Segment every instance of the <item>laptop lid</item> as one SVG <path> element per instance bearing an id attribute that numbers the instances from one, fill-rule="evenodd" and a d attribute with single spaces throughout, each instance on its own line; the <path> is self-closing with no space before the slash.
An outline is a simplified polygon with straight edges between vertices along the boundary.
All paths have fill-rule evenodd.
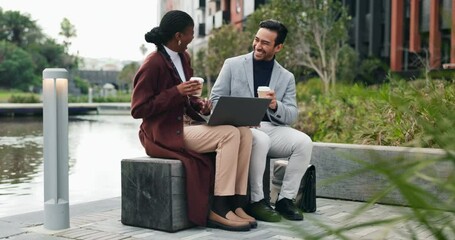
<path id="1" fill-rule="evenodd" d="M 209 119 L 207 124 L 211 126 L 220 125 L 247 126 L 258 126 L 263 118 L 265 114 L 271 99 L 259 98 L 236 97 L 226 96 L 221 96 L 216 105 Z"/>

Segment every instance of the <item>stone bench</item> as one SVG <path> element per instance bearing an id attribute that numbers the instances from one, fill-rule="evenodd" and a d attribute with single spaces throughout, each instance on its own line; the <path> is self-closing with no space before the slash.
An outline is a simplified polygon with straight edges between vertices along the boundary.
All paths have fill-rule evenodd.
<path id="1" fill-rule="evenodd" d="M 188 219 L 187 214 L 187 210 L 185 184 L 185 175 L 184 168 L 181 161 L 173 159 L 166 159 L 146 157 L 137 157 L 139 158 L 123 159 L 121 162 L 121 220 L 123 224 L 128 225 L 148 228 L 170 232 L 174 232 L 194 226 Z"/>
<path id="2" fill-rule="evenodd" d="M 359 201 L 369 201 L 379 192 L 383 190 L 390 185 L 389 179 L 375 171 L 363 171 L 352 176 L 340 179 L 335 178 L 355 171 L 363 167 L 362 162 L 370 164 L 381 162 L 393 168 L 399 166 L 399 161 L 418 160 L 428 161 L 444 157 L 445 153 L 442 149 L 400 147 L 367 145 L 324 143 L 316 142 L 314 145 L 311 162 L 316 168 L 317 185 L 316 190 L 317 197 Z M 450 175 L 454 170 L 453 165 L 446 161 L 427 166 L 425 170 L 433 176 L 441 180 L 448 179 Z M 395 190 L 376 201 L 377 203 L 408 206 L 408 202 L 403 197 L 399 191 Z M 450 196 L 443 196 L 432 186 L 422 181 L 420 187 L 437 196 L 441 199 L 449 199 Z"/>
<path id="3" fill-rule="evenodd" d="M 123 159 L 121 162 L 121 190 L 122 194 L 121 213 L 121 220 L 123 224 L 128 225 L 165 231 L 170 232 L 174 232 L 194 226 L 188 219 L 187 214 L 185 183 L 185 174 L 183 165 L 180 160 L 172 159 L 153 158 L 146 156 L 137 158 Z M 265 171 L 264 176 L 264 189 L 270 189 L 270 172 Z M 270 191 L 264 191 L 267 200 Z M 270 167 L 270 161 L 267 161 L 268 170 Z"/>
<path id="4" fill-rule="evenodd" d="M 179 160 L 142 157 L 137 158 L 123 159 L 121 163 L 121 174 L 122 196 L 121 219 L 123 224 L 172 232 L 194 226 L 189 221 L 187 217 L 185 182 L 185 172 L 182 164 Z M 313 152 L 311 162 L 316 168 L 317 185 L 316 190 L 317 197 L 361 201 L 368 201 L 379 191 L 384 189 L 389 183 L 385 177 L 372 171 L 366 172 L 335 181 L 330 180 L 362 167 L 359 163 L 352 160 L 359 159 L 368 162 L 372 162 L 379 158 L 385 160 L 393 166 L 398 158 L 411 159 L 434 159 L 444 155 L 444 151 L 437 149 L 433 149 L 394 147 L 347 144 L 314 143 Z M 266 200 L 270 196 L 271 174 L 276 159 L 268 159 L 263 183 Z M 377 202 L 380 203 L 398 205 L 408 205 L 398 191 L 393 191 Z M 440 163 L 428 168 L 442 179 L 447 178 L 454 169 L 447 163 Z M 435 189 L 433 194 L 438 194 Z M 442 196 L 446 198 L 451 196 Z"/>

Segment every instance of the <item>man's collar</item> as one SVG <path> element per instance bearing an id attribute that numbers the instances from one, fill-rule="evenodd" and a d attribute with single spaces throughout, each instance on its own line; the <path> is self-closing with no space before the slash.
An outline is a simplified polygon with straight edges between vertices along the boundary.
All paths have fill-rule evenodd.
<path id="1" fill-rule="evenodd" d="M 268 60 L 257 60 L 253 57 L 255 56 L 252 56 L 253 60 L 253 63 L 255 63 L 263 65 L 271 65 L 273 64 L 275 60 L 275 56 L 270 60 L 266 61 Z"/>

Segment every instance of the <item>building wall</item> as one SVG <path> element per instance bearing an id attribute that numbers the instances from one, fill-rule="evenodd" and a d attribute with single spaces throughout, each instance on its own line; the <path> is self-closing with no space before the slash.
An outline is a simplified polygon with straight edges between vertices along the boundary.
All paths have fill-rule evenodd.
<path id="1" fill-rule="evenodd" d="M 455 21 L 453 16 L 455 0 L 342 0 L 353 19 L 350 34 L 350 45 L 355 48 L 361 58 L 376 57 L 388 62 L 391 70 L 397 72 L 405 71 L 422 68 L 421 58 L 425 59 L 427 53 L 429 56 L 429 62 L 432 69 L 440 69 L 443 63 L 455 62 L 455 42 L 451 29 L 455 29 Z"/>
<path id="2" fill-rule="evenodd" d="M 455 29 L 455 0 L 340 0 L 348 9 L 349 13 L 352 17 L 352 24 L 349 43 L 358 53 L 361 58 L 375 57 L 383 60 L 389 64 L 391 70 L 397 72 L 417 69 L 423 67 L 416 63 L 416 59 L 429 52 L 431 67 L 435 69 L 440 69 L 443 63 L 455 63 L 455 33 L 450 29 Z M 244 19 L 262 4 L 268 3 L 264 0 L 161 0 L 160 8 L 161 16 L 167 11 L 173 9 L 178 9 L 188 12 L 195 21 L 195 38 L 190 46 L 194 52 L 206 45 L 208 37 L 213 29 L 219 27 L 224 23 L 233 23 L 241 30 Z"/>
<path id="3" fill-rule="evenodd" d="M 267 1 L 263 0 L 257 0 L 253 1 L 249 0 L 166 0 L 160 0 L 158 22 L 167 11 L 172 10 L 181 10 L 186 12 L 191 15 L 195 23 L 195 37 L 189 47 L 189 52 L 194 55 L 202 48 L 207 45 L 208 37 L 213 29 L 219 28 L 226 23 L 231 23 L 236 25 L 239 29 L 243 29 L 243 21 L 246 16 L 254 12 L 254 9 Z"/>

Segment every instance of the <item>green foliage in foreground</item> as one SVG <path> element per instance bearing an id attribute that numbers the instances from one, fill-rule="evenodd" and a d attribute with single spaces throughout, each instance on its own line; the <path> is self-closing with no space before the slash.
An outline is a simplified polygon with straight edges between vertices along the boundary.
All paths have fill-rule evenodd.
<path id="1" fill-rule="evenodd" d="M 455 93 L 455 84 L 450 81 L 433 80 L 429 82 L 421 81 L 406 82 L 400 81 L 374 88 L 367 88 L 360 86 L 343 86 L 329 96 L 320 96 L 317 82 L 311 81 L 306 84 L 298 84 L 298 98 L 303 100 L 301 119 L 297 125 L 311 131 L 316 141 L 346 140 L 351 138 L 351 143 L 360 142 L 371 144 L 396 145 L 405 145 L 442 148 L 446 154 L 441 157 L 414 159 L 382 159 L 376 156 L 374 162 L 367 162 L 361 159 L 350 159 L 361 168 L 352 169 L 342 176 L 336 176 L 328 181 L 340 181 L 360 174 L 375 175 L 385 178 L 387 186 L 378 190 L 374 197 L 353 212 L 348 212 L 341 227 L 333 227 L 321 221 L 314 214 L 306 214 L 305 219 L 314 223 L 320 228 L 315 231 L 308 229 L 295 229 L 306 239 L 357 239 L 352 231 L 375 229 L 376 239 L 391 239 L 390 230 L 399 234 L 404 239 L 432 239 L 445 240 L 454 239 L 455 235 Z M 392 192 L 399 192 L 409 208 L 397 210 L 384 219 L 371 218 L 365 219 L 368 209 Z M 447 175 L 441 176 L 436 169 L 444 169 Z M 328 183 L 317 183 L 319 187 Z"/>
<path id="2" fill-rule="evenodd" d="M 339 85 L 337 89 L 330 94 L 323 95 L 322 85 L 318 79 L 312 79 L 305 83 L 299 83 L 297 87 L 297 95 L 301 110 L 299 120 L 294 127 L 309 134 L 314 141 L 321 142 L 364 144 L 394 146 L 407 146 L 455 149 L 455 141 L 451 143 L 438 141 L 433 135 L 436 129 L 452 129 L 455 125 L 455 119 L 452 115 L 455 111 L 455 86 L 452 81 L 434 80 L 428 83 L 422 80 L 418 80 L 410 82 L 402 81 L 396 81 L 378 86 L 365 87 L 360 85 Z M 447 136 L 446 131 L 440 131 L 441 136 Z"/>

